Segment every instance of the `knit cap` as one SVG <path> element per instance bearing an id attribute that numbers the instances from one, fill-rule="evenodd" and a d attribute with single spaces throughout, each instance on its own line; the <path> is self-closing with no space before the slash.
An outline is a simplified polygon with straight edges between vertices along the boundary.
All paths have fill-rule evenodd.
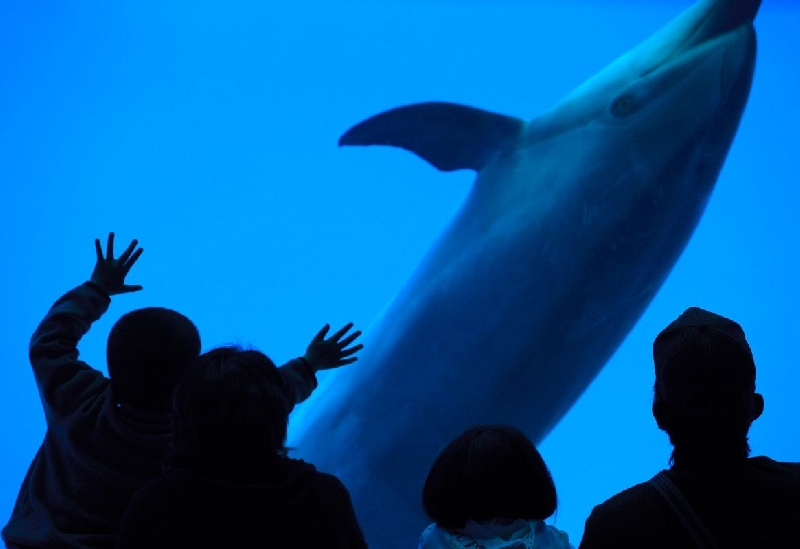
<path id="1" fill-rule="evenodd" d="M 698 391 L 716 391 L 755 392 L 755 367 L 753 355 L 742 328 L 738 323 L 715 313 L 696 307 L 690 307 L 658 334 L 653 345 L 653 352 L 656 380 L 656 396 L 668 401 L 686 402 Z"/>

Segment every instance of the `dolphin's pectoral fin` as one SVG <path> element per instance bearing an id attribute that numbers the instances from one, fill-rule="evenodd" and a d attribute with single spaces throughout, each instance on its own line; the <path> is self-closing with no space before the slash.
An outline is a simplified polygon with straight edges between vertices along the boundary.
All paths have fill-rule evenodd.
<path id="1" fill-rule="evenodd" d="M 385 145 L 403 148 L 416 154 L 440 170 L 449 171 L 468 168 L 478 171 L 508 142 L 517 138 L 521 132 L 524 122 L 517 118 L 497 114 L 471 107 L 443 102 L 430 102 L 399 107 L 376 115 L 352 127 L 339 139 L 339 145 Z"/>

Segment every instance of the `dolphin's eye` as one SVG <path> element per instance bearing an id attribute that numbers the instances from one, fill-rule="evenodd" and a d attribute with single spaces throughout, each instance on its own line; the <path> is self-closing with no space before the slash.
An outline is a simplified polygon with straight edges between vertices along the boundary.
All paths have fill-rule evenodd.
<path id="1" fill-rule="evenodd" d="M 610 107 L 610 111 L 614 116 L 623 117 L 630 115 L 638 109 L 640 105 L 640 101 L 635 95 L 628 93 L 619 96 L 613 101 Z"/>

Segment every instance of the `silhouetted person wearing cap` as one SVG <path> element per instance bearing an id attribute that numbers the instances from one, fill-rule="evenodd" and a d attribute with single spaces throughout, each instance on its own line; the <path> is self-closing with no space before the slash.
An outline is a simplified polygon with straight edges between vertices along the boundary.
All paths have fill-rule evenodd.
<path id="1" fill-rule="evenodd" d="M 23 481 L 10 520 L 1 533 L 7 548 L 56 548 L 61 549 L 114 548 L 120 521 L 132 495 L 147 482 L 158 477 L 171 440 L 170 409 L 174 388 L 201 351 L 200 337 L 194 324 L 182 314 L 166 308 L 154 307 L 139 309 L 122 316 L 112 328 L 107 343 L 108 378 L 79 359 L 78 342 L 109 307 L 112 296 L 141 290 L 142 286 L 125 284 L 127 274 L 142 253 L 135 239 L 117 259 L 113 255 L 114 234 L 110 232 L 105 255 L 99 240 L 95 241 L 97 260 L 90 280 L 66 293 L 56 301 L 35 331 L 30 342 L 30 360 L 44 410 L 47 431 Z M 340 341 L 351 325 L 347 325 L 326 340 L 327 325 L 312 339 L 304 357 L 294 359 L 279 369 L 293 404 L 307 398 L 316 386 L 315 371 L 351 363 L 360 345 L 345 349 L 361 332 L 354 332 Z"/>
<path id="2" fill-rule="evenodd" d="M 764 399 L 755 389 L 756 370 L 753 356 L 742 329 L 736 322 L 693 306 L 658 334 L 653 346 L 656 379 L 652 409 L 658 426 L 667 433 L 674 448 L 669 469 L 661 472 L 650 480 L 627 489 L 594 508 L 587 521 L 580 548 L 741 547 L 800 547 L 800 463 L 777 462 L 766 457 L 749 457 L 748 433 L 751 423 L 763 413 Z"/>

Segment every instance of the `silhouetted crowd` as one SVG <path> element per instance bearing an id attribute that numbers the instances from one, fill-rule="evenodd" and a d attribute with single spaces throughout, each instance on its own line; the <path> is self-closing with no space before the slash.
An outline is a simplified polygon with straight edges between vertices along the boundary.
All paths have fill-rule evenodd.
<path id="1" fill-rule="evenodd" d="M 109 307 L 112 296 L 143 289 L 124 280 L 142 252 L 136 239 L 115 259 L 113 232 L 105 247 L 95 240 L 97 260 L 89 281 L 67 292 L 56 301 L 31 337 L 30 358 L 48 429 L 22 483 L 11 517 L 1 533 L 7 548 L 237 548 L 241 547 L 362 548 L 367 546 L 346 486 L 337 478 L 289 455 L 285 445 L 290 412 L 314 392 L 317 372 L 351 364 L 362 346 L 354 343 L 360 335 L 349 323 L 331 335 L 327 324 L 312 338 L 303 355 L 278 368 L 262 351 L 238 346 L 222 346 L 201 354 L 200 334 L 192 321 L 174 310 L 156 307 L 137 309 L 119 318 L 107 340 L 107 376 L 79 359 L 78 342 Z M 587 520 L 579 548 L 800 547 L 800 463 L 777 462 L 767 457 L 750 457 L 748 429 L 764 410 L 764 397 L 756 391 L 754 358 L 741 326 L 728 318 L 692 306 L 658 334 L 653 345 L 655 376 L 652 411 L 658 427 L 668 435 L 673 448 L 669 468 L 595 506 Z M 524 433 L 510 425 L 472 426 L 445 446 L 432 465 L 422 488 L 422 508 L 432 522 L 420 535 L 419 549 L 540 549 L 573 547 L 566 533 L 544 522 L 557 511 L 556 487 L 543 457 Z M 387 529 L 391 524 L 391 509 L 386 510 Z"/>

